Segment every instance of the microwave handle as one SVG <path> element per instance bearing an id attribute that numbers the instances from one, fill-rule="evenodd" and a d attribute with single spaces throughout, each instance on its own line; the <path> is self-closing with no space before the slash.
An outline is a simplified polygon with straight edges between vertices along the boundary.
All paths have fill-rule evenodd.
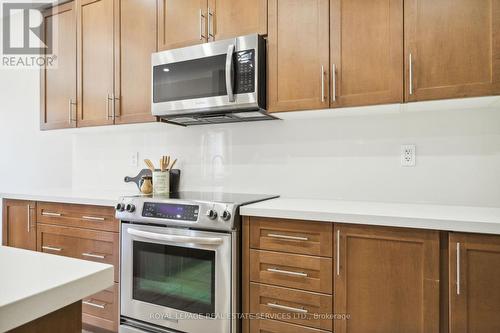
<path id="1" fill-rule="evenodd" d="M 163 234 L 159 233 L 155 233 L 133 229 L 127 229 L 127 233 L 131 235 L 147 239 L 167 242 L 176 243 L 189 243 L 205 245 L 217 245 L 223 242 L 223 238 L 205 237 L 197 237 L 177 235 Z"/>
<path id="2" fill-rule="evenodd" d="M 235 46 L 236 45 L 232 44 L 228 46 L 228 49 L 226 57 L 226 65 L 225 72 L 226 86 L 229 102 L 235 102 L 235 98 L 233 88 L 234 74 L 233 53 L 234 55 Z"/>

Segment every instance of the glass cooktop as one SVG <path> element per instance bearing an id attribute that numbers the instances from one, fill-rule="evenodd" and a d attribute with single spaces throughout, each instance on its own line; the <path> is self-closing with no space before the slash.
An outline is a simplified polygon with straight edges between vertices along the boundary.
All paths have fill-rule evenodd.
<path id="1" fill-rule="evenodd" d="M 138 195 L 133 197 L 152 199 L 158 199 L 159 202 L 171 200 L 198 201 L 228 203 L 240 205 L 248 204 L 279 197 L 278 195 L 249 194 L 243 193 L 208 192 L 173 192 L 173 193 L 161 195 Z"/>

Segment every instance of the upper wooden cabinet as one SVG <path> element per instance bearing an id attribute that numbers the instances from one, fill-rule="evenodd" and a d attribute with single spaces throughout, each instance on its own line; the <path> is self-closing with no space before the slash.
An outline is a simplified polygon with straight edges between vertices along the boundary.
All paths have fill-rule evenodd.
<path id="1" fill-rule="evenodd" d="M 407 101 L 413 101 L 500 94 L 500 0 L 484 0 L 480 1 L 466 0 L 406 0 L 405 5 L 405 59 L 406 81 L 405 97 Z"/>
<path id="2" fill-rule="evenodd" d="M 52 68 L 42 68 L 41 73 L 41 110 L 40 123 L 41 129 L 54 129 L 76 127 L 76 103 L 77 99 L 76 92 L 76 13 L 74 1 L 56 6 L 44 12 L 44 16 L 46 31 L 44 31 L 45 39 L 45 44 L 52 46 L 54 54 L 57 55 L 56 67 Z M 52 30 L 48 30 L 47 27 L 52 27 Z"/>
<path id="3" fill-rule="evenodd" d="M 403 0 L 331 0 L 330 16 L 331 32 L 331 69 L 330 67 L 332 89 L 331 94 L 331 106 L 335 107 L 390 103 L 399 103 L 403 101 Z"/>
<path id="4" fill-rule="evenodd" d="M 500 236 L 494 236 L 452 233 L 449 236 L 449 263 L 450 333 L 483 333 L 500 332 Z"/>
<path id="5" fill-rule="evenodd" d="M 368 332 L 379 333 L 394 332 L 417 333 L 439 333 L 439 293 L 440 279 L 439 275 L 440 261 L 439 232 L 430 231 L 364 226 L 340 225 L 334 225 L 334 235 L 335 239 L 334 254 L 335 269 L 334 276 L 335 293 L 334 302 L 334 311 L 338 314 L 350 314 L 350 320 L 334 320 L 334 333 L 364 333 Z"/>
<path id="6" fill-rule="evenodd" d="M 9 200 L 3 199 L 2 234 L 2 245 L 36 251 L 36 202 L 17 200 Z"/>
<path id="7" fill-rule="evenodd" d="M 324 108 L 329 108 L 329 0 L 268 0 L 268 111 L 274 112 Z"/>

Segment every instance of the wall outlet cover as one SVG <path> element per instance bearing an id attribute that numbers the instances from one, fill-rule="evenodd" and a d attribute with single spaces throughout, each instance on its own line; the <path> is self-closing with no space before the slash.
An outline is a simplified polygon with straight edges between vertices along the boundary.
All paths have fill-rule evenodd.
<path id="1" fill-rule="evenodd" d="M 401 166 L 406 167 L 414 167 L 416 163 L 416 146 L 414 145 L 401 145 Z"/>

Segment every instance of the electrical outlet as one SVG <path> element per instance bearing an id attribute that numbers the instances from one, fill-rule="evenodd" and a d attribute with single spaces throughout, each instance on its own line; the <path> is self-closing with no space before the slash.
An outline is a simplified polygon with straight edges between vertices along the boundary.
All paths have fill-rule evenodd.
<path id="1" fill-rule="evenodd" d="M 129 165 L 132 167 L 138 167 L 138 157 L 139 153 L 138 152 L 134 152 L 130 154 L 129 159 Z"/>
<path id="2" fill-rule="evenodd" d="M 415 145 L 401 145 L 401 166 L 406 167 L 414 167 L 416 163 L 416 149 Z"/>

